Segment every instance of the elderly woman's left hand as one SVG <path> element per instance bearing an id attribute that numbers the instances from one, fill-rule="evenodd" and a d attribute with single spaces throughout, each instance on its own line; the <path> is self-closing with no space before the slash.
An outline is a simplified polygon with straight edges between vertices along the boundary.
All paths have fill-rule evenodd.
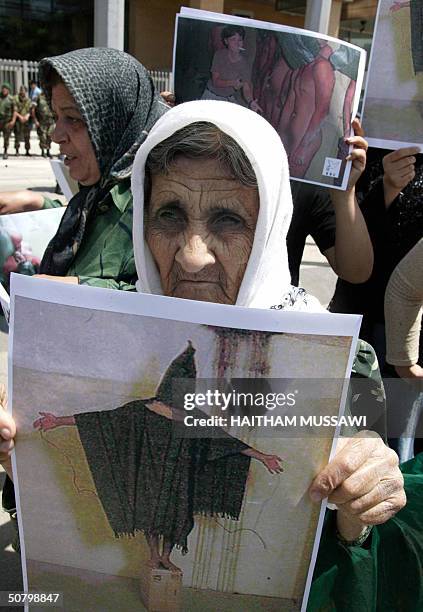
<path id="1" fill-rule="evenodd" d="M 347 540 L 353 540 L 359 537 L 365 526 L 384 523 L 398 512 L 406 503 L 403 477 L 398 466 L 398 455 L 384 444 L 381 438 L 372 432 L 361 432 L 354 438 L 341 438 L 338 443 L 336 455 L 316 477 L 309 488 L 310 499 L 317 502 L 327 497 L 329 502 L 336 504 L 338 508 L 338 529 L 342 537 Z"/>

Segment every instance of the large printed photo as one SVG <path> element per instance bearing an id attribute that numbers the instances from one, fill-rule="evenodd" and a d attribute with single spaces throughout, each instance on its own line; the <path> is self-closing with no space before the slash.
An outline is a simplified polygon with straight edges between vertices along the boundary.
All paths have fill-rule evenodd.
<path id="1" fill-rule="evenodd" d="M 16 461 L 25 569 L 30 589 L 64 592 L 66 610 L 82 609 L 84 598 L 90 597 L 90 610 L 135 609 L 142 602 L 151 610 L 152 590 L 158 588 L 172 610 L 199 610 L 306 610 L 306 577 L 310 578 L 318 544 L 318 524 L 322 509 L 310 501 L 307 491 L 312 479 L 328 461 L 334 434 L 291 436 L 282 431 L 269 433 L 254 424 L 234 428 L 218 421 L 202 430 L 200 437 L 180 434 L 174 424 L 187 414 L 183 403 L 175 399 L 175 381 L 184 380 L 190 392 L 195 391 L 200 380 L 227 379 L 338 379 L 327 397 L 318 396 L 315 383 L 298 403 L 288 401 L 281 414 L 293 416 L 305 405 L 311 414 L 340 415 L 344 383 L 358 322 L 352 317 L 345 321 L 346 335 L 332 335 L 326 323 L 329 315 L 299 316 L 310 323 L 308 333 L 296 333 L 290 317 L 278 312 L 278 331 L 257 331 L 257 318 L 251 315 L 252 330 L 213 324 L 198 324 L 205 308 L 199 303 L 191 307 L 193 315 L 181 321 L 181 308 L 164 318 L 160 297 L 149 307 L 144 296 L 113 292 L 88 289 L 78 293 L 79 307 L 72 298 L 78 288 L 67 287 L 62 301 L 45 290 L 41 299 L 33 293 L 40 283 L 22 278 L 14 298 L 13 371 L 13 414 L 20 427 Z M 193 417 L 219 416 L 223 411 L 208 407 L 188 413 Z M 270 320 L 272 313 L 265 311 L 262 320 Z"/>

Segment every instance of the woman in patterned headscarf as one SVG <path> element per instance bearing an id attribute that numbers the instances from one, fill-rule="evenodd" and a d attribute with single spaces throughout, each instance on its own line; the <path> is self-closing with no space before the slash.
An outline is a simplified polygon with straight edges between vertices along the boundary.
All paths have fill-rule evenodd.
<path id="1" fill-rule="evenodd" d="M 80 192 L 70 200 L 57 233 L 48 246 L 41 264 L 41 272 L 46 275 L 67 277 L 67 281 L 112 288 L 132 289 L 137 275 L 133 259 L 131 234 L 132 222 L 132 198 L 130 190 L 130 175 L 135 154 L 151 128 L 167 107 L 157 94 L 147 70 L 134 58 L 123 52 L 106 48 L 89 48 L 78 50 L 59 56 L 42 60 L 40 64 L 40 81 L 55 114 L 56 124 L 52 139 L 59 144 L 70 174 L 80 185 Z M 47 199 L 44 208 L 52 205 Z"/>

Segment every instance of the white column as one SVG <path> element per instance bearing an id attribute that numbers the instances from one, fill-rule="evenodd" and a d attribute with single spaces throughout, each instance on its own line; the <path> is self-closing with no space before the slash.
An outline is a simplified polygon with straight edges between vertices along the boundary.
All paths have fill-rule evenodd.
<path id="1" fill-rule="evenodd" d="M 305 20 L 305 29 L 324 34 L 328 34 L 332 0 L 307 0 L 307 6 Z"/>
<path id="2" fill-rule="evenodd" d="M 107 47 L 124 50 L 124 28 L 125 6 L 125 0 L 95 0 L 94 7 L 94 46 L 101 47 Z"/>
<path id="3" fill-rule="evenodd" d="M 339 37 L 339 32 L 341 19 L 342 9 L 342 0 L 333 0 L 332 3 L 331 11 L 328 29 L 328 33 L 330 36 Z"/>

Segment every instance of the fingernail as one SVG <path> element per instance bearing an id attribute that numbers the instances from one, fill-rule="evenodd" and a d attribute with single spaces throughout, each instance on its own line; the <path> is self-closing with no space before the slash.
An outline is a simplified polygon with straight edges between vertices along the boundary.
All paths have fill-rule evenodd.
<path id="1" fill-rule="evenodd" d="M 11 431 L 5 428 L 4 428 L 0 430 L 0 432 L 1 436 L 5 439 L 10 439 L 11 435 Z"/>
<path id="2" fill-rule="evenodd" d="M 319 491 L 315 490 L 311 490 L 313 491 L 310 491 L 310 497 L 313 502 L 319 502 L 323 499 L 323 495 Z"/>

